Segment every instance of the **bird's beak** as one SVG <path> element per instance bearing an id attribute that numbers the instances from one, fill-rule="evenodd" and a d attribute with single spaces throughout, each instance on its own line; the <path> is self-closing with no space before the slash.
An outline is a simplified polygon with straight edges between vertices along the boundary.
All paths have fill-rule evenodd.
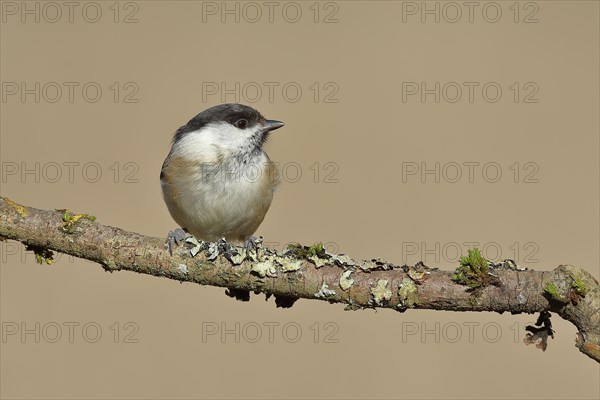
<path id="1" fill-rule="evenodd" d="M 275 130 L 284 126 L 284 123 L 280 121 L 274 120 L 265 120 L 263 124 L 264 133 L 265 132 L 269 132 Z"/>

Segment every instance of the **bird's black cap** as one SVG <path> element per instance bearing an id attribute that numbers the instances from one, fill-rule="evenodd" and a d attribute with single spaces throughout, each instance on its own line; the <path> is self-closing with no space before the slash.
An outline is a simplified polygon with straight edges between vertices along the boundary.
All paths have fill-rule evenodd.
<path id="1" fill-rule="evenodd" d="M 176 142 L 187 133 L 198 130 L 208 124 L 218 122 L 227 122 L 233 125 L 238 121 L 242 119 L 247 120 L 247 127 L 252 127 L 259 123 L 263 123 L 265 119 L 258 111 L 251 107 L 245 105 L 233 103 L 228 103 L 215 106 L 203 111 L 195 116 L 185 125 L 179 128 L 175 133 L 174 142 Z"/>

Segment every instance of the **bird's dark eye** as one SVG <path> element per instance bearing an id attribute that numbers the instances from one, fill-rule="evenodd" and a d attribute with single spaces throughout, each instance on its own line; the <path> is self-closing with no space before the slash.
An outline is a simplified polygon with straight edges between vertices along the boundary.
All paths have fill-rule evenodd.
<path id="1" fill-rule="evenodd" d="M 245 129 L 247 127 L 248 121 L 245 119 L 241 119 L 235 122 L 235 126 L 239 128 L 240 129 Z"/>

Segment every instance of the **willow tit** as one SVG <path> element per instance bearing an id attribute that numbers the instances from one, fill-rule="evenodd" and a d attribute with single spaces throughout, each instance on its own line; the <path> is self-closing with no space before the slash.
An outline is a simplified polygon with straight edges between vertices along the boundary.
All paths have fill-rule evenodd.
<path id="1" fill-rule="evenodd" d="M 160 178 L 164 200 L 173 219 L 185 230 L 201 241 L 216 241 L 223 237 L 230 242 L 246 242 L 262 222 L 270 206 L 274 192 L 280 180 L 278 169 L 263 150 L 263 146 L 271 131 L 285 126 L 283 122 L 265 119 L 256 109 L 240 104 L 223 104 L 208 109 L 198 114 L 175 132 L 170 152 L 163 163 Z"/>

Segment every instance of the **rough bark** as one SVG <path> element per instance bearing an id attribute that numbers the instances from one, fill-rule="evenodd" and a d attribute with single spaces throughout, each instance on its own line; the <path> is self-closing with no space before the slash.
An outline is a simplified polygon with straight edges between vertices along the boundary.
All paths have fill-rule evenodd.
<path id="1" fill-rule="evenodd" d="M 445 271 L 419 264 L 412 266 L 399 266 L 376 259 L 357 262 L 346 256 L 326 253 L 317 246 L 307 247 L 299 246 L 281 254 L 265 249 L 250 253 L 250 259 L 244 259 L 246 251 L 223 242 L 215 244 L 202 243 L 192 258 L 188 244 L 177 245 L 171 256 L 164 239 L 146 236 L 97 223 L 93 217 L 85 214 L 76 214 L 63 210 L 39 210 L 17 204 L 6 198 L 0 197 L 0 238 L 19 241 L 37 253 L 40 262 L 51 260 L 51 250 L 98 262 L 108 271 L 124 270 L 206 285 L 259 292 L 291 298 L 317 299 L 335 303 L 346 303 L 349 309 L 383 307 L 403 311 L 409 308 L 457 311 L 486 311 L 520 313 L 554 312 L 575 325 L 578 329 L 576 345 L 579 350 L 600 363 L 600 288 L 596 279 L 584 269 L 568 265 L 562 265 L 550 271 L 523 270 L 510 263 L 490 264 L 490 269 L 479 283 L 470 287 L 457 283 L 454 271 Z M 547 336 L 551 331 L 534 335 L 533 339 Z"/>

